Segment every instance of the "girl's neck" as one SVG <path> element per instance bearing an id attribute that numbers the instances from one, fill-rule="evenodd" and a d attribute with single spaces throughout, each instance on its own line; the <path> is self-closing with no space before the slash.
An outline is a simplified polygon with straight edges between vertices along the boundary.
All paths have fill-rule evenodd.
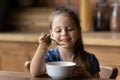
<path id="1" fill-rule="evenodd" d="M 63 60 L 64 61 L 73 61 L 74 55 L 74 49 L 68 48 L 59 48 L 59 52 L 61 56 L 61 57 Z"/>

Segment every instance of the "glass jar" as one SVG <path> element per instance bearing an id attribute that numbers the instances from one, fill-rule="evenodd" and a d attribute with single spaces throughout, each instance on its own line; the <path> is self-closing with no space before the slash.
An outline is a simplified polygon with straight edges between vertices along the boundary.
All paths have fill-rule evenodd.
<path id="1" fill-rule="evenodd" d="M 116 2 L 115 2 L 111 5 L 113 8 L 112 13 L 110 21 L 110 30 L 113 32 L 120 32 L 120 3 Z"/>
<path id="2" fill-rule="evenodd" d="M 110 18 L 110 7 L 106 0 L 101 0 L 96 4 L 97 10 L 97 11 L 94 15 L 94 30 L 97 31 L 108 31 L 109 29 L 109 24 L 110 20 L 109 22 Z"/>

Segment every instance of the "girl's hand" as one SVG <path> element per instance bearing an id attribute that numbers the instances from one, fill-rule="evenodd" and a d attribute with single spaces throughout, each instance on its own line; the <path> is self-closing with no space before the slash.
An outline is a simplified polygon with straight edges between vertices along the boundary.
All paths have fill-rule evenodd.
<path id="1" fill-rule="evenodd" d="M 75 66 L 73 70 L 72 76 L 75 77 L 80 77 L 82 73 L 81 72 L 81 68 L 79 66 Z"/>
<path id="2" fill-rule="evenodd" d="M 44 48 L 45 46 L 45 48 L 49 47 L 49 46 L 51 43 L 50 34 L 45 33 L 41 33 L 39 39 L 39 44 Z"/>
<path id="3" fill-rule="evenodd" d="M 92 77 L 91 74 L 80 66 L 75 66 L 75 68 L 73 70 L 72 76 L 74 77 L 87 78 L 91 78 Z"/>

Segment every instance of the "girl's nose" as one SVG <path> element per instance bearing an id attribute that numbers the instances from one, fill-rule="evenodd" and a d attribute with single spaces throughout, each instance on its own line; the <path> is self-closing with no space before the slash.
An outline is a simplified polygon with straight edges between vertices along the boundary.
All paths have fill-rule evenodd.
<path id="1" fill-rule="evenodd" d="M 67 35 L 67 31 L 66 30 L 62 30 L 62 35 Z"/>

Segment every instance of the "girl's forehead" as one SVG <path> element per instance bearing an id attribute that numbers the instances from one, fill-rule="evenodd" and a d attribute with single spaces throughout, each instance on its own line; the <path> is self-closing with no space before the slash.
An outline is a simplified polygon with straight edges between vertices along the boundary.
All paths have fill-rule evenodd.
<path id="1" fill-rule="evenodd" d="M 59 27 L 62 26 L 62 27 L 65 26 L 63 27 L 70 26 L 71 25 L 76 27 L 77 26 L 75 21 L 70 15 L 66 14 L 57 14 L 59 15 L 54 15 L 51 25 L 51 29 L 55 28 L 59 26 Z"/>
<path id="2" fill-rule="evenodd" d="M 61 14 L 54 16 L 53 22 L 57 20 L 63 20 L 58 22 L 66 21 L 65 20 L 69 22 L 74 21 L 69 15 L 64 14 Z"/>

